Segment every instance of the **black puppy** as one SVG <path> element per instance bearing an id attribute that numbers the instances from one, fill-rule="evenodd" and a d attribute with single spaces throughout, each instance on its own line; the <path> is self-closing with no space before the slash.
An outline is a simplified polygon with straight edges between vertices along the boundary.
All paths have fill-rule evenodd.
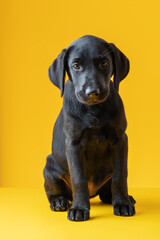
<path id="1" fill-rule="evenodd" d="M 46 193 L 52 210 L 59 211 L 63 211 L 69 209 L 69 200 L 74 202 L 68 212 L 68 219 L 74 221 L 83 221 L 89 219 L 89 215 L 90 203 L 89 198 L 98 194 L 104 203 L 112 203 L 114 208 L 114 214 L 122 216 L 131 216 L 135 214 L 135 201 L 132 196 L 128 196 L 127 179 L 127 168 L 128 140 L 125 132 L 127 125 L 123 103 L 118 93 L 119 85 L 120 81 L 124 79 L 129 71 L 129 61 L 123 53 L 113 44 L 93 36 L 87 35 L 73 42 L 67 49 L 63 49 L 61 53 L 49 68 L 49 78 L 61 91 L 61 96 L 63 96 L 63 107 L 59 115 L 55 124 L 53 133 L 52 154 L 47 157 L 47 162 L 44 169 L 45 187 Z M 64 86 L 65 72 L 67 72 L 69 79 Z M 110 80 L 112 75 L 114 75 L 114 83 Z"/>

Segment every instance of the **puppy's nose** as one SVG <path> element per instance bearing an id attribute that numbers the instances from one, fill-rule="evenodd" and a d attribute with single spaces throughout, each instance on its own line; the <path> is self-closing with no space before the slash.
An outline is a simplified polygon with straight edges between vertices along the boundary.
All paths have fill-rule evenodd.
<path id="1" fill-rule="evenodd" d="M 100 90 L 99 89 L 95 89 L 87 88 L 86 91 L 86 95 L 90 98 L 95 98 L 99 96 L 100 92 Z"/>

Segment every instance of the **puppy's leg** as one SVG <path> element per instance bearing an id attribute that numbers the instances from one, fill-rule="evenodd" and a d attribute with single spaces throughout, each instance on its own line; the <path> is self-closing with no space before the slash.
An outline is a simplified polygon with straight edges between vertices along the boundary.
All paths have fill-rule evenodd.
<path id="1" fill-rule="evenodd" d="M 135 209 L 134 205 L 135 201 L 132 197 L 128 195 L 127 178 L 127 167 L 128 147 L 128 139 L 126 134 L 124 134 L 120 140 L 117 146 L 116 152 L 116 156 L 113 163 L 114 169 L 113 168 L 112 187 L 112 203 L 114 207 L 114 213 L 115 215 L 124 216 L 131 216 L 135 214 Z"/>
<path id="2" fill-rule="evenodd" d="M 112 183 L 112 179 L 110 179 L 107 183 L 103 184 L 105 185 L 100 189 L 98 193 L 100 198 L 102 202 L 108 204 L 112 204 L 112 193 L 111 189 Z M 135 204 L 136 202 L 133 197 L 129 195 L 129 200 L 130 198 L 131 203 Z"/>
<path id="3" fill-rule="evenodd" d="M 69 200 L 71 200 L 72 199 L 71 194 L 71 192 L 62 179 L 61 181 L 60 175 L 61 177 L 62 173 L 60 166 L 58 169 L 58 164 L 54 158 L 52 154 L 47 157 L 47 162 L 43 172 L 45 180 L 44 187 L 45 185 L 45 190 L 49 201 L 51 210 L 58 211 L 64 211 L 68 209 L 69 205 Z"/>
<path id="4" fill-rule="evenodd" d="M 112 182 L 110 178 L 109 182 L 108 180 L 99 191 L 98 193 L 100 198 L 103 203 L 112 204 L 112 197 L 111 186 L 111 182 Z"/>
<path id="5" fill-rule="evenodd" d="M 68 212 L 68 219 L 72 221 L 81 221 L 88 220 L 89 218 L 89 208 L 90 210 L 89 194 L 88 183 L 84 176 L 83 160 L 84 160 L 83 152 L 79 143 L 76 143 L 76 144 L 71 141 L 67 139 L 66 140 L 66 152 L 67 158 L 70 174 L 71 181 L 73 194 L 73 203 L 71 208 Z"/>

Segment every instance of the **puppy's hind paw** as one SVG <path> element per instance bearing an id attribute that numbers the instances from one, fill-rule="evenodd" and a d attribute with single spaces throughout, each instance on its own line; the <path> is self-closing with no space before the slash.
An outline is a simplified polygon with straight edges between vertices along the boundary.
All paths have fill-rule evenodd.
<path id="1" fill-rule="evenodd" d="M 136 200 L 130 195 L 129 194 L 129 199 L 132 204 L 134 205 L 136 202 Z"/>
<path id="2" fill-rule="evenodd" d="M 55 196 L 52 200 L 52 201 L 50 205 L 51 210 L 56 211 L 66 211 L 69 207 L 69 200 L 62 196 Z"/>
<path id="3" fill-rule="evenodd" d="M 127 204 L 125 205 L 118 205 L 114 206 L 114 214 L 118 216 L 133 216 L 135 213 L 135 207 L 131 204 Z"/>

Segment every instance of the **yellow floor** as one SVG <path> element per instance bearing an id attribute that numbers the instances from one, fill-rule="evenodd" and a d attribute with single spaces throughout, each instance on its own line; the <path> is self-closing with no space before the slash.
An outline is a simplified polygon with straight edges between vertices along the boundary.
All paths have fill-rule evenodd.
<path id="1" fill-rule="evenodd" d="M 91 240 L 98 239 L 113 240 L 111 239 L 136 240 L 160 240 L 160 189 L 130 189 L 129 193 L 133 195 L 137 201 L 136 206 L 136 210 L 137 214 L 133 217 L 122 217 L 114 216 L 112 206 L 102 204 L 97 197 L 91 200 L 91 220 L 84 222 L 70 222 L 67 218 L 66 212 L 53 212 L 50 210 L 48 202 L 43 189 L 29 189 L 25 188 L 21 189 L 17 188 L 0 188 L 0 240 L 26 240 L 51 240 L 84 240 L 82 239 Z"/>

